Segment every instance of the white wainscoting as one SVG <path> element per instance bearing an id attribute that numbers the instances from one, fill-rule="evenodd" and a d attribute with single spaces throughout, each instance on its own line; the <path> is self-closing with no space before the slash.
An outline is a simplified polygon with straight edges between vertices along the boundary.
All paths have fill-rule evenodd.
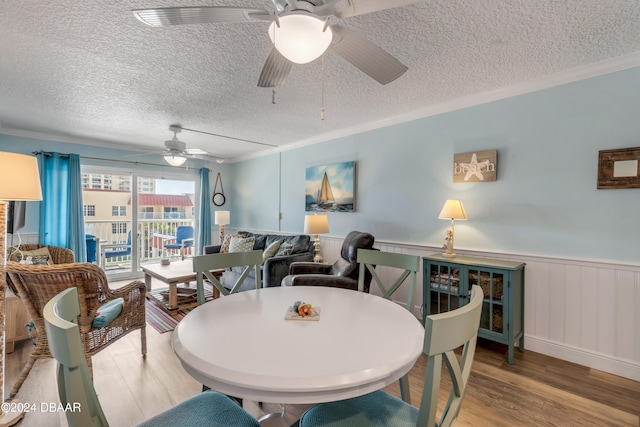
<path id="1" fill-rule="evenodd" d="M 30 233 L 17 233 L 13 236 L 9 233 L 7 234 L 6 241 L 6 245 L 7 251 L 12 245 L 16 246 L 19 244 L 37 244 L 39 239 L 39 232 L 32 232 Z"/>
<path id="2" fill-rule="evenodd" d="M 616 264 L 539 257 L 484 253 L 456 250 L 459 254 L 515 260 L 525 262 L 525 348 L 534 351 L 632 379 L 640 382 L 640 267 Z M 440 248 L 382 242 L 377 241 L 375 247 L 383 251 L 404 253 L 421 256 L 441 251 Z M 341 249 L 342 239 L 326 237 L 320 239 L 323 257 L 329 261 L 336 259 Z M 422 302 L 422 273 L 419 271 L 414 313 L 419 316 Z M 398 303 L 406 304 L 407 296 L 405 289 L 400 289 L 393 297 Z M 397 276 L 392 270 L 380 268 L 377 273 L 394 281 Z M 372 285 L 371 292 L 379 294 L 378 288 Z"/>
<path id="3" fill-rule="evenodd" d="M 635 380 L 640 382 L 640 266 L 520 255 L 497 254 L 456 249 L 460 254 L 525 262 L 525 350 L 530 350 Z M 383 251 L 411 254 L 421 256 L 436 252 L 441 252 L 441 248 L 376 241 L 375 247 Z M 326 262 L 332 263 L 339 256 L 343 238 L 321 236 L 321 252 Z M 419 271 L 413 310 L 419 318 L 422 301 L 422 271 Z M 394 282 L 397 276 L 391 269 L 380 268 L 376 270 L 382 278 L 389 278 Z M 403 305 L 407 302 L 406 289 L 401 288 L 394 295 L 394 300 Z M 376 286 L 371 286 L 371 293 L 380 294 Z"/>

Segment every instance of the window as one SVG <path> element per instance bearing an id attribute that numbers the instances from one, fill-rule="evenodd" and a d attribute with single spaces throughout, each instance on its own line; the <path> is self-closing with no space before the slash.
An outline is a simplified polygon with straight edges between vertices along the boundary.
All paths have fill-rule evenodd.
<path id="1" fill-rule="evenodd" d="M 88 216 L 95 216 L 96 214 L 95 209 L 95 205 L 83 205 L 83 214 L 85 217 Z"/>
<path id="2" fill-rule="evenodd" d="M 180 214 L 177 207 L 164 207 L 164 218 L 167 219 L 176 219 L 180 218 Z"/>
<path id="3" fill-rule="evenodd" d="M 139 219 L 154 219 L 154 208 L 152 207 L 144 207 L 140 209 Z"/>
<path id="4" fill-rule="evenodd" d="M 112 233 L 115 234 L 122 234 L 127 233 L 127 223 L 113 223 L 111 224 L 112 228 Z"/>
<path id="5" fill-rule="evenodd" d="M 112 206 L 112 216 L 127 216 L 126 211 L 126 206 Z"/>

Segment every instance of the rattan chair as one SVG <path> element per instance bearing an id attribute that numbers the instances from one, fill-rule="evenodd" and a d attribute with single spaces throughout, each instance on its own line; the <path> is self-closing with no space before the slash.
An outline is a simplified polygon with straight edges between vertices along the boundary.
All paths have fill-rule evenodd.
<path id="1" fill-rule="evenodd" d="M 63 290 L 72 287 L 77 287 L 81 312 L 78 320 L 84 351 L 89 369 L 92 373 L 91 357 L 132 330 L 140 329 L 142 354 L 146 356 L 146 326 L 145 309 L 146 287 L 142 281 L 134 281 L 120 289 L 110 289 L 104 272 L 98 266 L 88 263 L 80 263 L 45 265 L 27 265 L 14 262 L 7 262 L 6 267 L 8 275 L 36 327 L 38 334 L 35 348 L 10 393 L 11 399 L 16 395 L 37 359 L 51 357 L 44 327 L 43 310 L 48 301 Z M 111 323 L 101 328 L 91 327 L 94 315 L 100 306 L 119 297 L 124 299 L 122 311 Z"/>
<path id="2" fill-rule="evenodd" d="M 62 247 L 38 244 L 21 244 L 21 245 L 10 248 L 8 252 L 10 261 L 19 261 L 20 251 L 34 251 L 34 250 L 46 247 L 51 255 L 50 263 L 54 264 L 75 263 L 75 256 L 72 250 Z"/>

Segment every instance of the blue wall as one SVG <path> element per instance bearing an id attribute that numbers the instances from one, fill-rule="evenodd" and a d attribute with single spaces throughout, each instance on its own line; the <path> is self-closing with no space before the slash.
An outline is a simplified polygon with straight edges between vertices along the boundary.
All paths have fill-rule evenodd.
<path id="1" fill-rule="evenodd" d="M 640 95 L 640 68 L 635 68 L 410 122 L 232 164 L 232 226 L 299 233 L 303 229 L 305 171 L 307 167 L 349 160 L 357 161 L 356 213 L 329 213 L 330 235 L 343 236 L 353 229 L 369 231 L 379 240 L 434 246 L 441 246 L 448 223 L 437 218 L 444 201 L 450 198 L 461 198 L 470 220 L 456 222 L 456 248 L 463 249 L 640 264 L 640 189 L 596 190 L 598 150 L 640 146 Z M 498 149 L 498 178 L 496 182 L 452 184 L 453 153 Z M 277 213 L 282 211 L 282 220 L 278 224 Z"/>

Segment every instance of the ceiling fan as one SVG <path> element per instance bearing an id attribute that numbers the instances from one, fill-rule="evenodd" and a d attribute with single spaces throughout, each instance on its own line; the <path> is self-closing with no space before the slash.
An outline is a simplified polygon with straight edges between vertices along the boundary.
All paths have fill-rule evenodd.
<path id="1" fill-rule="evenodd" d="M 304 64 L 317 59 L 329 48 L 372 78 L 384 85 L 393 81 L 402 75 L 408 68 L 398 60 L 380 47 L 338 24 L 330 25 L 329 18 L 334 17 L 340 19 L 412 4 L 420 0 L 272 0 L 276 9 L 274 14 L 265 9 L 253 8 L 206 6 L 200 7 L 175 7 L 133 10 L 133 14 L 143 23 L 155 27 L 174 25 L 212 23 L 271 21 L 268 32 L 274 45 L 264 65 L 258 81 L 258 87 L 275 87 L 283 84 L 293 63 Z"/>
<path id="2" fill-rule="evenodd" d="M 174 133 L 173 139 L 165 141 L 165 149 L 162 153 L 164 160 L 172 166 L 180 166 L 185 163 L 188 157 L 195 158 L 201 155 L 210 155 L 210 153 L 205 150 L 197 148 L 186 148 L 186 143 L 178 140 L 177 133 L 181 132 L 182 128 L 178 126 L 172 125 L 168 129 Z"/>

